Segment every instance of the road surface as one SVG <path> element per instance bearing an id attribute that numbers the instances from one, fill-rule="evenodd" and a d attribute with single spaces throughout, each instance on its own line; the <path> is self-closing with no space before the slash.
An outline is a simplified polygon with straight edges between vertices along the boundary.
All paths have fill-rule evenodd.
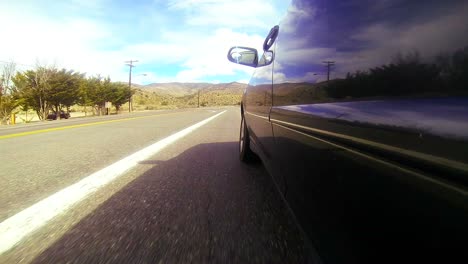
<path id="1" fill-rule="evenodd" d="M 62 120 L 0 129 L 0 255 L 0 263 L 245 263 L 297 263 L 314 262 L 314 255 L 261 164 L 244 165 L 238 161 L 238 133 L 240 120 L 239 107 L 226 107 L 148 112 L 106 117 Z"/>

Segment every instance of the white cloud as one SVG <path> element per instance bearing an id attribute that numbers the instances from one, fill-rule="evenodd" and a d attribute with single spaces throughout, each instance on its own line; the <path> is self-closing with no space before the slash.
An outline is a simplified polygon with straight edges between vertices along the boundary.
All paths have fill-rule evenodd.
<path id="1" fill-rule="evenodd" d="M 307 5 L 300 8 L 294 5 L 290 5 L 287 10 L 287 17 L 286 15 L 282 21 L 281 20 L 282 31 L 286 33 L 294 33 L 295 29 L 295 24 L 297 24 L 297 21 L 302 21 L 300 20 L 308 19 L 312 21 L 313 17 L 315 17 L 316 13 L 317 10 L 315 9 L 311 6 Z"/>
<path id="2" fill-rule="evenodd" d="M 296 64 L 300 64 L 302 65 L 310 63 L 312 61 L 316 61 L 327 60 L 333 57 L 336 52 L 334 48 L 308 48 L 290 49 L 289 47 L 285 47 L 278 50 L 283 54 L 281 55 L 284 59 L 280 63 L 292 65 L 292 63 Z"/>
<path id="3" fill-rule="evenodd" d="M 25 13 L 20 10 L 6 10 L 2 8 L 0 15 L 0 24 L 9 26 L 0 28 L 0 35 L 4 36 L 8 36 L 7 41 L 0 41 L 0 59 L 5 60 L 11 60 L 20 63 L 31 65 L 35 65 L 37 62 L 47 64 L 55 64 L 59 67 L 75 68 L 77 70 L 92 72 L 97 73 L 101 72 L 100 66 L 110 59 L 106 54 L 102 54 L 96 49 L 94 44 L 108 40 L 111 36 L 110 32 L 105 28 L 88 19 L 70 19 L 58 22 L 50 18 L 42 16 L 37 16 L 32 13 Z"/>
<path id="4" fill-rule="evenodd" d="M 140 59 L 138 65 L 153 64 L 160 63 L 165 64 L 176 63 L 184 68 L 174 76 L 170 78 L 153 74 L 151 79 L 155 82 L 177 81 L 182 82 L 202 81 L 206 77 L 215 77 L 219 75 L 228 75 L 235 77 L 237 72 L 250 76 L 254 69 L 249 67 L 238 65 L 231 63 L 227 60 L 227 52 L 229 48 L 236 45 L 256 47 L 257 46 L 261 47 L 263 40 L 263 36 L 235 32 L 229 29 L 219 29 L 211 34 L 200 37 L 195 37 L 191 32 L 173 32 L 164 34 L 165 43 L 157 44 L 146 43 L 128 46 L 118 52 L 120 54 L 129 54 L 128 57 Z M 144 82 L 148 82 L 149 78 L 143 78 Z M 129 78 L 124 75 L 123 78 Z"/>
<path id="5" fill-rule="evenodd" d="M 123 62 L 130 59 L 138 59 L 137 69 L 151 68 L 151 65 L 184 68 L 179 73 L 172 76 L 165 76 L 149 71 L 146 77 L 134 77 L 135 82 L 194 81 L 202 81 L 207 77 L 213 78 L 218 75 L 232 76 L 234 81 L 241 76 L 244 80 L 254 69 L 229 63 L 226 57 L 229 47 L 239 45 L 261 48 L 264 38 L 270 27 L 277 23 L 281 11 L 269 3 L 263 3 L 259 0 L 251 1 L 243 0 L 239 2 L 225 1 L 193 0 L 195 1 L 173 1 L 168 4 L 170 9 L 181 12 L 180 21 L 186 25 L 182 30 L 175 31 L 170 24 L 163 25 L 165 30 L 157 29 L 162 34 L 148 34 L 152 37 L 141 36 L 136 41 L 125 35 L 109 21 L 97 20 L 96 16 L 82 16 L 78 13 L 68 16 L 52 16 L 43 12 L 33 0 L 23 9 L 21 4 L 8 5 L 0 3 L 0 25 L 8 25 L 0 28 L 0 36 L 7 36 L 0 44 L 0 60 L 9 60 L 28 65 L 35 65 L 37 61 L 95 75 L 109 76 L 115 81 L 128 81 L 128 69 Z M 66 10 L 86 9 L 87 13 L 97 14 L 103 10 L 103 3 L 108 0 L 93 1 L 85 0 L 75 0 L 63 4 Z M 153 24 L 147 28 L 148 33 L 155 31 Z"/>
<path id="6" fill-rule="evenodd" d="M 71 6 L 75 8 L 85 8 L 88 10 L 100 10 L 104 8 L 106 4 L 110 4 L 110 1 L 108 0 L 70 0 L 67 2 L 69 6 Z"/>
<path id="7" fill-rule="evenodd" d="M 170 82 L 174 82 L 176 78 L 169 78 L 162 76 L 159 75 L 153 72 L 145 72 L 133 75 L 132 76 L 132 83 L 141 84 L 145 84 L 161 82 L 162 83 Z M 127 73 L 127 77 L 126 81 L 128 81 L 128 71 Z"/>
<path id="8" fill-rule="evenodd" d="M 228 75 L 233 75 L 237 71 L 248 73 L 249 75 L 253 72 L 253 68 L 238 65 L 228 62 L 227 57 L 227 52 L 229 48 L 236 45 L 253 47 L 261 45 L 263 42 L 263 37 L 256 35 L 251 35 L 233 32 L 232 30 L 226 29 L 221 29 L 216 31 L 213 35 L 198 40 L 191 44 L 194 52 L 191 53 L 183 64 L 187 69 L 180 72 L 177 77 L 185 81 L 192 81 L 197 80 L 205 76 Z"/>
<path id="9" fill-rule="evenodd" d="M 215 25 L 223 27 L 238 28 L 247 27 L 268 29 L 278 23 L 281 16 L 281 11 L 275 9 L 272 2 L 257 0 L 173 0 L 168 3 L 169 9 L 184 10 L 190 15 L 186 17 L 185 22 L 190 25 L 209 26 Z"/>
<path id="10" fill-rule="evenodd" d="M 421 23 L 409 26 L 403 29 L 399 28 L 393 28 L 385 24 L 374 24 L 366 27 L 351 37 L 353 39 L 369 43 L 369 46 L 374 47 L 357 52 L 337 52 L 337 61 L 347 62 L 340 65 L 341 71 L 337 73 L 342 77 L 348 72 L 353 72 L 356 70 L 369 68 L 382 65 L 382 61 L 390 62 L 397 52 L 404 53 L 414 51 L 418 51 L 424 59 L 430 59 L 442 51 L 448 52 L 452 52 L 462 47 L 463 43 L 468 43 L 468 35 L 459 32 L 468 32 L 468 25 L 465 23 L 468 10 L 468 4 L 464 4 L 455 10 L 451 10 L 447 15 L 435 18 L 425 23 Z"/>

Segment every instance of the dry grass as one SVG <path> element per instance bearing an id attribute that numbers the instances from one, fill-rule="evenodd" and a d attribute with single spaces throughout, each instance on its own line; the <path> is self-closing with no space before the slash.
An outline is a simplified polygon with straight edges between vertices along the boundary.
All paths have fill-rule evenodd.
<path id="1" fill-rule="evenodd" d="M 134 96 L 134 108 L 144 110 L 167 109 L 193 107 L 202 106 L 200 107 L 211 106 L 239 105 L 246 85 L 237 83 L 223 84 L 186 84 L 186 89 L 184 95 L 182 88 L 184 84 L 177 83 L 175 88 L 176 92 L 171 91 L 169 85 L 164 92 L 160 88 L 152 89 L 139 88 Z"/>

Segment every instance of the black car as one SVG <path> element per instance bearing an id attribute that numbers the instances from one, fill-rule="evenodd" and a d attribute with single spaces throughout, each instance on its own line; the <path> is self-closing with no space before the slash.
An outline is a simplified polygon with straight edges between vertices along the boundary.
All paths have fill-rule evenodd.
<path id="1" fill-rule="evenodd" d="M 70 118 L 70 113 L 62 111 L 60 111 L 60 118 L 62 119 L 66 119 Z M 56 112 L 52 112 L 48 114 L 47 119 L 50 120 L 55 120 L 57 119 L 57 115 Z"/>
<path id="2" fill-rule="evenodd" d="M 350 1 L 294 0 L 280 26 L 273 27 L 265 40 L 261 55 L 256 49 L 238 46 L 229 49 L 228 58 L 232 62 L 256 68 L 243 97 L 241 106 L 240 159 L 247 162 L 259 156 L 324 263 L 465 263 L 468 259 L 468 24 L 468 1 L 404 1 Z"/>

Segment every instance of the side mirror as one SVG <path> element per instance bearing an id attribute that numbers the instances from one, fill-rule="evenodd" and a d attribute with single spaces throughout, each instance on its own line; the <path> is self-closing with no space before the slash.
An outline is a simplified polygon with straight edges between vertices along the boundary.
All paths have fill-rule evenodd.
<path id="1" fill-rule="evenodd" d="M 233 47 L 229 49 L 227 56 L 228 60 L 234 63 L 248 66 L 253 67 L 257 67 L 258 63 L 258 53 L 256 49 L 247 47 Z"/>
<path id="2" fill-rule="evenodd" d="M 260 59 L 258 63 L 257 67 L 260 67 L 269 65 L 273 62 L 274 58 L 274 52 L 269 50 L 266 50 L 263 55 Z"/>

